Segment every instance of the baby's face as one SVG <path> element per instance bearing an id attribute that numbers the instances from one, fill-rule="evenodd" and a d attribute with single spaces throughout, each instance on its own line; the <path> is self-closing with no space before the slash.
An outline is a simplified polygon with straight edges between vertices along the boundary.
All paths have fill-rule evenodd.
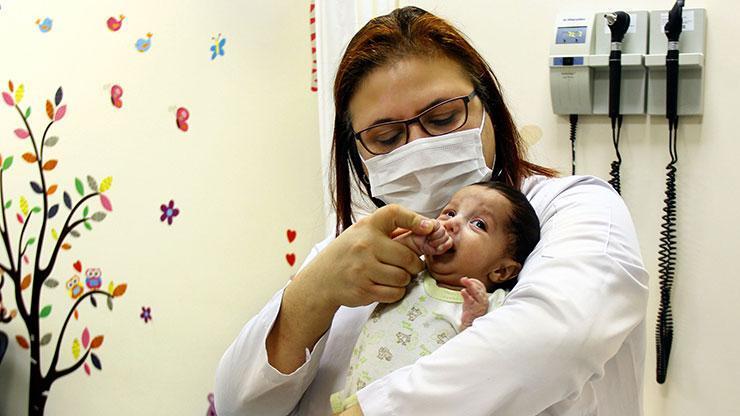
<path id="1" fill-rule="evenodd" d="M 439 283 L 460 287 L 460 277 L 468 277 L 480 280 L 489 288 L 493 283 L 489 274 L 500 265 L 502 260 L 507 258 L 508 239 L 506 229 L 510 211 L 510 202 L 495 190 L 480 186 L 468 186 L 457 192 L 443 209 L 437 219 L 446 230 L 453 241 L 453 247 L 443 255 L 427 257 L 427 267 Z"/>

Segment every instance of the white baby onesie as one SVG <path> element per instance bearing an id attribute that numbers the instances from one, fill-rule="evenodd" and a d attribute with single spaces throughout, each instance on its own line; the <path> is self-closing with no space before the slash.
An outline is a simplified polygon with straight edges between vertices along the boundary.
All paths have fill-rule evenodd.
<path id="1" fill-rule="evenodd" d="M 332 412 L 337 413 L 357 403 L 355 393 L 371 382 L 397 369 L 414 363 L 419 357 L 429 354 L 455 335 L 459 333 L 461 324 L 463 299 L 459 291 L 437 286 L 436 280 L 429 275 L 427 271 L 423 271 L 411 282 L 403 299 L 393 304 L 379 304 L 363 327 L 352 353 L 346 384 L 344 389 L 331 395 Z M 503 304 L 506 293 L 502 288 L 489 294 L 489 313 Z"/>

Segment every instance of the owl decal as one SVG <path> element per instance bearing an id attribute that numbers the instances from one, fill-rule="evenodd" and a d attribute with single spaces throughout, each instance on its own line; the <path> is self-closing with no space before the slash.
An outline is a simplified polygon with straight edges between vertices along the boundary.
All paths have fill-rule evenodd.
<path id="1" fill-rule="evenodd" d="M 84 288 L 81 283 L 78 275 L 75 275 L 69 279 L 66 284 L 67 289 L 71 298 L 76 299 L 83 294 Z"/>
<path id="2" fill-rule="evenodd" d="M 100 268 L 88 268 L 85 272 L 86 278 L 85 283 L 88 288 L 92 290 L 100 288 L 102 284 L 102 273 Z"/>

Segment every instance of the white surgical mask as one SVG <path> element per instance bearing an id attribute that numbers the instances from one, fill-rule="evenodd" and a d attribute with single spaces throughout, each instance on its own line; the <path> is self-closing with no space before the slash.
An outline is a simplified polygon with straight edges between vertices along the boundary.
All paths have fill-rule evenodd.
<path id="1" fill-rule="evenodd" d="M 368 172 L 372 196 L 381 200 L 387 204 L 398 204 L 429 218 L 435 218 L 456 191 L 465 186 L 491 178 L 492 170 L 486 165 L 483 153 L 481 136 L 486 117 L 484 113 L 480 127 L 461 131 L 456 131 L 443 135 L 417 139 L 386 154 L 373 157 L 364 162 Z"/>

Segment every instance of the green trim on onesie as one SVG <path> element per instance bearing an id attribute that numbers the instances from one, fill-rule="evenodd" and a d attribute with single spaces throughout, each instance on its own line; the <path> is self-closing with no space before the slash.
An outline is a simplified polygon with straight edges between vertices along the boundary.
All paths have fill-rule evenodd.
<path id="1" fill-rule="evenodd" d="M 425 270 L 423 273 L 423 286 L 426 293 L 437 300 L 450 303 L 463 303 L 463 298 L 460 291 L 453 290 L 438 286 L 436 280 Z"/>
<path id="2" fill-rule="evenodd" d="M 359 403 L 356 394 L 352 394 L 351 396 L 346 399 L 342 400 L 340 391 L 330 396 L 332 411 L 334 414 L 342 412 L 350 407 Z"/>

